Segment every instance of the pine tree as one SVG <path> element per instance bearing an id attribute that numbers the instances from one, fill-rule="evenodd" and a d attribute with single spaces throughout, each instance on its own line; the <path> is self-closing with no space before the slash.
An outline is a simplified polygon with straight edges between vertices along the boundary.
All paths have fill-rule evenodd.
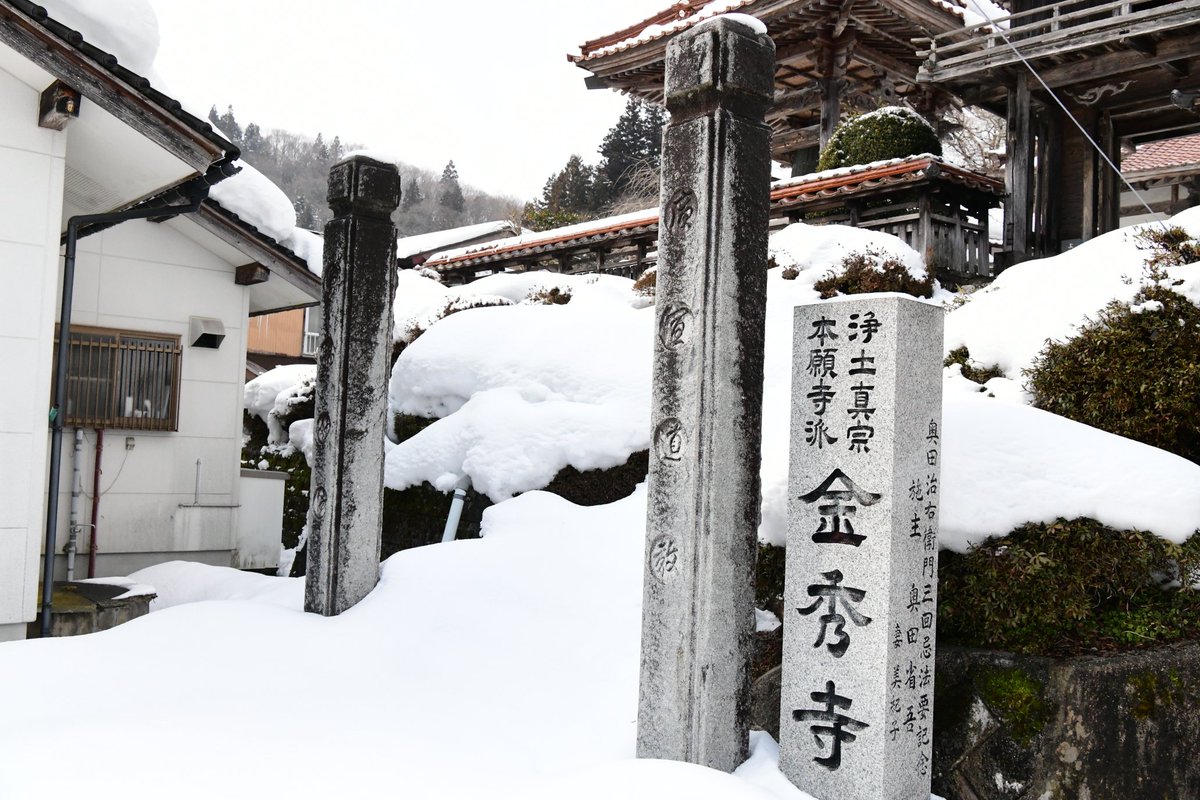
<path id="1" fill-rule="evenodd" d="M 227 109 L 226 113 L 219 116 L 214 121 L 225 134 L 230 137 L 231 141 L 236 144 L 240 144 L 242 137 L 242 130 L 236 121 L 231 104 Z"/>
<path id="2" fill-rule="evenodd" d="M 262 151 L 265 141 L 261 133 L 261 130 L 256 123 L 249 123 L 244 130 L 242 144 L 242 149 L 248 153 L 258 153 Z"/>
<path id="3" fill-rule="evenodd" d="M 656 174 L 659 170 L 661 146 L 661 130 L 666 116 L 662 109 L 631 97 L 616 124 L 609 130 L 600 147 L 601 161 L 597 169 L 597 193 L 606 204 L 618 201 L 637 180 L 639 171 L 652 171 Z"/>
<path id="4" fill-rule="evenodd" d="M 318 133 L 312 147 L 312 151 L 313 157 L 321 164 L 329 163 L 330 158 L 329 148 L 325 145 L 322 134 Z"/>
<path id="5" fill-rule="evenodd" d="M 416 175 L 412 175 L 404 186 L 401 204 L 402 211 L 407 211 L 425 200 L 420 184 Z"/>
<path id="6" fill-rule="evenodd" d="M 344 149 L 339 137 L 336 134 L 329 148 L 329 156 L 331 160 L 335 162 L 340 160 L 344 154 Z"/>
<path id="7" fill-rule="evenodd" d="M 297 220 L 296 225 L 301 228 L 310 229 L 315 229 L 319 225 L 312 207 L 305 195 L 299 194 L 294 202 Z"/>
<path id="8" fill-rule="evenodd" d="M 595 169 L 585 164 L 578 155 L 572 155 L 563 169 L 548 180 L 544 188 L 540 205 L 542 209 L 579 215 L 584 218 L 594 213 L 597 209 L 594 187 L 595 179 Z"/>
<path id="9" fill-rule="evenodd" d="M 459 176 L 452 160 L 446 166 L 439 181 L 438 204 L 455 212 L 463 212 L 465 208 L 465 200 L 459 182 Z"/>

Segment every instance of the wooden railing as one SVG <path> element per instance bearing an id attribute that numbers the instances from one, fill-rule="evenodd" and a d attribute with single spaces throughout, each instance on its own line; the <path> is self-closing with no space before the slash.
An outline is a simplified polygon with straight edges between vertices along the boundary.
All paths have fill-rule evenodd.
<path id="1" fill-rule="evenodd" d="M 1200 6 L 1193 0 L 1114 0 L 1107 2 L 1092 0 L 1064 0 L 1042 7 L 965 27 L 929 38 L 913 39 L 920 57 L 925 59 L 917 80 L 932 81 L 945 80 L 1016 62 L 1021 58 L 1006 42 L 1005 37 L 1017 47 L 1025 58 L 1032 59 L 1084 49 L 1095 45 L 1178 28 L 1200 23 Z"/>

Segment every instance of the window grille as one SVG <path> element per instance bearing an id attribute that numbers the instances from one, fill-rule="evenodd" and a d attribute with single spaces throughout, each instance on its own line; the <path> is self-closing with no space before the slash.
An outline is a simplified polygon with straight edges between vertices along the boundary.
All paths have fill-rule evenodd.
<path id="1" fill-rule="evenodd" d="M 71 327 L 68 347 L 67 398 L 62 421 L 68 426 L 144 430 L 177 430 L 181 350 L 180 337 L 122 330 Z"/>

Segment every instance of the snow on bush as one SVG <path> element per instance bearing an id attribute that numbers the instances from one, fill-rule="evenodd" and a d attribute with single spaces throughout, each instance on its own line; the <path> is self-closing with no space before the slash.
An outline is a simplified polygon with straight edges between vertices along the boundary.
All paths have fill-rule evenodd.
<path id="1" fill-rule="evenodd" d="M 447 492 L 463 475 L 495 501 L 544 486 L 564 466 L 583 470 L 616 466 L 648 444 L 653 309 L 640 306 L 629 280 L 539 273 L 493 276 L 463 287 L 446 287 L 412 272 L 405 272 L 396 299 L 397 316 L 430 325 L 401 355 L 391 376 L 391 412 L 438 418 L 432 425 L 387 452 L 386 484 L 397 490 L 426 481 Z M 1200 467 L 1151 448 L 1018 405 L 1029 402 L 1018 380 L 994 378 L 983 387 L 963 379 L 958 365 L 946 369 L 944 464 L 948 485 L 943 507 L 944 546 L 958 550 L 1027 522 L 1048 522 L 1059 516 L 1087 515 L 1115 528 L 1140 527 L 1177 541 L 1200 526 Z M 925 274 L 914 251 L 891 236 L 842 227 L 797 224 L 771 237 L 770 249 L 778 264 L 799 270 L 795 280 L 784 280 L 782 268 L 769 270 L 763 419 L 761 540 L 776 544 L 784 543 L 790 415 L 792 308 L 819 299 L 813 283 L 841 263 L 845 253 L 870 246 L 899 259 L 915 275 Z M 571 303 L 559 307 L 522 303 L 531 292 L 552 286 L 573 292 Z M 473 298 L 495 298 L 513 305 L 469 310 L 438 321 L 440 309 Z M 982 294 L 947 316 L 947 346 L 956 341 L 952 321 L 996 301 Z M 1185 282 L 1175 289 L 1194 293 L 1200 285 L 1200 267 L 1174 270 Z M 1028 293 L 1008 289 L 992 293 L 1018 307 Z M 1112 478 L 1129 474 L 1131 464 L 1155 481 L 1125 481 Z M 1047 335 L 1018 322 L 1011 331 L 1043 341 Z M 1138 265 L 1145 254 L 1131 247 L 1128 252 Z M 980 338 L 970 344 L 988 353 Z M 1125 287 L 1118 277 L 1107 288 Z M 1121 274 L 1111 267 L 1101 277 Z"/>
<path id="2" fill-rule="evenodd" d="M 243 407 L 248 413 L 261 419 L 269 428 L 269 443 L 276 444 L 286 442 L 287 438 L 278 418 L 286 414 L 296 397 L 316 380 L 316 367 L 308 364 L 295 364 L 276 367 L 249 381 L 244 388 Z"/>
<path id="3" fill-rule="evenodd" d="M 969 301 L 946 316 L 946 351 L 966 345 L 974 362 L 997 365 L 1009 378 L 1020 379 L 1022 371 L 1030 366 L 1048 339 L 1061 340 L 1073 337 L 1082 325 L 1113 300 L 1129 305 L 1139 290 L 1148 251 L 1139 247 L 1138 232 L 1154 222 L 1109 232 L 1060 255 L 1024 262 L 1004 270 L 989 287 L 974 293 Z M 1167 269 L 1170 278 L 1184 282 L 1172 288 L 1200 305 L 1200 264 Z M 1200 236 L 1200 208 L 1192 208 L 1173 217 L 1167 224 L 1179 226 L 1194 236 Z"/>

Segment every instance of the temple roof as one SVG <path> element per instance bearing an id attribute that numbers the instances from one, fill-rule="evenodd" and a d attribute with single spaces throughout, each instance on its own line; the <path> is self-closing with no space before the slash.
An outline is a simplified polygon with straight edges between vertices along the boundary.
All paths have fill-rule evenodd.
<path id="1" fill-rule="evenodd" d="M 682 0 L 646 20 L 582 44 L 579 54 L 567 57 L 593 75 L 585 80 L 589 88 L 611 87 L 661 105 L 667 40 L 673 35 L 719 13 L 733 11 L 754 16 L 764 23 L 776 46 L 775 101 L 766 118 L 773 131 L 772 148 L 775 158 L 788 161 L 792 152 L 815 145 L 819 137 L 821 76 L 833 72 L 843 75 L 840 93 L 844 104 L 866 111 L 907 98 L 919 104 L 941 90 L 918 86 L 916 78 L 920 61 L 911 40 L 963 28 L 963 8 L 946 0 L 690 0 Z M 842 58 L 835 68 L 831 59 Z"/>

